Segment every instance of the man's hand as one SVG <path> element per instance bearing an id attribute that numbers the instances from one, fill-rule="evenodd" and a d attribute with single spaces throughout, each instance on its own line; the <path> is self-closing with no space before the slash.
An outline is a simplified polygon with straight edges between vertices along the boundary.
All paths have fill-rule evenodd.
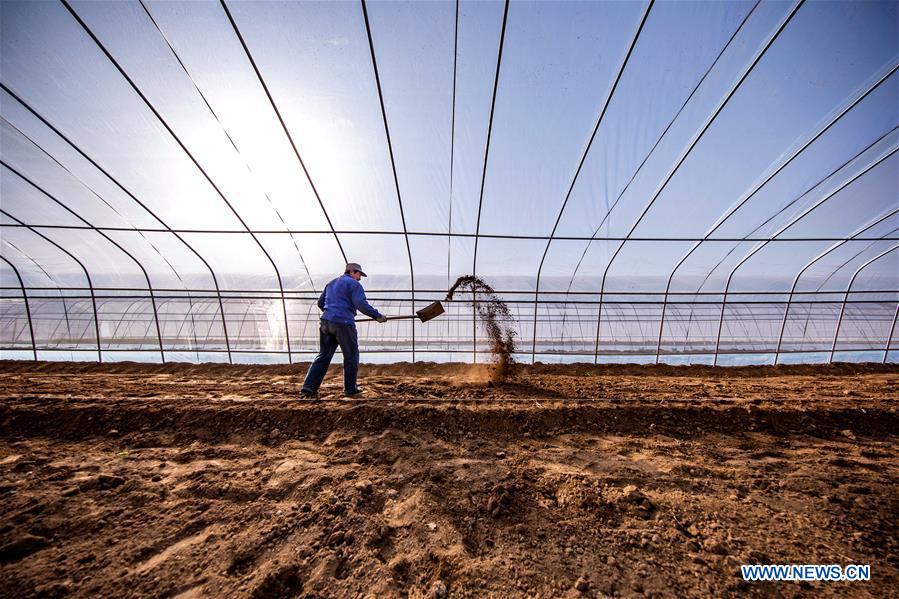
<path id="1" fill-rule="evenodd" d="M 381 315 L 376 319 L 379 323 L 383 323 L 387 322 L 388 318 L 386 316 L 382 315 Z"/>

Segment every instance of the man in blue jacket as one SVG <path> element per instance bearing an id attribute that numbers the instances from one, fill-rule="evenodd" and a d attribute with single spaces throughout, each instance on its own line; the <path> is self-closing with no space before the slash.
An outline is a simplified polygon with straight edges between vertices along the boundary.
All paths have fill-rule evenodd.
<path id="1" fill-rule="evenodd" d="M 357 378 L 359 359 L 358 339 L 355 323 L 356 310 L 382 323 L 388 319 L 368 303 L 360 279 L 366 275 L 358 263 L 347 263 L 343 275 L 330 281 L 325 287 L 318 301 L 318 308 L 323 311 L 320 322 L 320 351 L 311 366 L 305 378 L 301 393 L 304 397 L 311 398 L 316 396 L 338 345 L 343 355 L 344 391 L 346 396 L 355 397 L 361 395 L 362 391 L 357 385 Z"/>

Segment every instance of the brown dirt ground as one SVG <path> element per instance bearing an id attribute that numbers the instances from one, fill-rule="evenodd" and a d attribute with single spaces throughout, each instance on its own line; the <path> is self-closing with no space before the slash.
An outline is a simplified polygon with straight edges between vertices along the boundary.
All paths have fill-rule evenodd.
<path id="1" fill-rule="evenodd" d="M 368 390 L 365 399 L 342 400 L 339 370 L 331 371 L 319 402 L 296 400 L 306 365 L 271 367 L 0 362 L 0 597 L 444 597 L 557 597 L 896 596 L 899 588 L 899 446 L 899 367 L 854 365 L 737 368 L 546 365 L 520 367 L 506 384 L 489 383 L 489 367 L 432 364 L 364 366 L 360 377 Z M 739 576 L 740 563 L 870 563 L 871 582 L 745 583 Z"/>

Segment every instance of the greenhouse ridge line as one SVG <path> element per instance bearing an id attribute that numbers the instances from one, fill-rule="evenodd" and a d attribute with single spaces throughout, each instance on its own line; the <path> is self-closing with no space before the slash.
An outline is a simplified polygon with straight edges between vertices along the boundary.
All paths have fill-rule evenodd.
<path id="1" fill-rule="evenodd" d="M 621 241 L 626 240 L 630 242 L 734 242 L 751 241 L 794 242 L 820 242 L 845 240 L 845 237 L 811 237 L 807 236 L 773 239 L 766 237 L 720 237 L 705 239 L 697 237 L 628 237 L 620 236 L 598 237 L 570 236 L 556 236 L 551 240 L 574 241 Z M 146 233 L 207 234 L 230 234 L 245 235 L 252 233 L 259 235 L 291 234 L 311 234 L 330 235 L 331 231 L 315 230 L 268 230 L 252 229 L 248 231 L 231 230 L 198 229 L 96 226 L 95 230 Z M 411 231 L 407 234 L 412 237 L 447 237 L 474 238 L 476 234 L 464 233 L 452 233 L 420 231 Z M 339 235 L 403 235 L 403 231 L 365 230 L 336 230 Z M 546 236 L 483 234 L 476 235 L 481 238 L 500 239 L 534 240 L 545 241 L 551 239 Z M 33 224 L 37 228 L 52 229 L 91 230 L 89 226 L 71 225 Z M 8 223 L 0 223 L 0 226 L 12 227 L 25 226 Z"/>
<path id="2" fill-rule="evenodd" d="M 72 7 L 67 0 L 59 0 L 102 52 L 110 61 L 138 95 L 201 173 L 222 200 L 228 207 L 239 221 L 247 230 L 260 249 L 272 265 L 281 288 L 282 298 L 282 305 L 287 343 L 290 345 L 290 334 L 287 325 L 287 313 L 283 293 L 283 285 L 280 273 L 275 263 L 265 248 L 258 239 L 249 229 L 245 222 L 210 176 L 154 106 L 138 87 L 123 68 Z"/>
<path id="3" fill-rule="evenodd" d="M 108 231 L 114 230 L 146 232 L 170 232 L 193 254 L 202 262 L 209 272 L 218 293 L 219 286 L 217 276 L 208 261 L 190 244 L 182 237 L 180 232 L 171 228 L 152 210 L 110 173 L 66 136 L 54 125 L 2 82 L 0 82 L 0 87 L 36 118 L 121 190 L 128 197 L 144 210 L 165 229 L 156 230 L 129 228 L 99 228 Z M 219 305 L 226 347 L 230 347 L 228 332 L 224 316 L 224 307 L 219 296 Z M 228 350 L 229 363 L 232 363 L 230 350 Z M 46 149 L 40 148 L 48 155 L 52 156 Z"/>

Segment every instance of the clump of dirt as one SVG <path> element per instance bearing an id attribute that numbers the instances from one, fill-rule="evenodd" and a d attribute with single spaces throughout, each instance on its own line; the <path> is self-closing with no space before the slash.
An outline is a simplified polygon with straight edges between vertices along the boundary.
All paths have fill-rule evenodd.
<path id="1" fill-rule="evenodd" d="M 496 367 L 493 373 L 493 380 L 497 382 L 504 380 L 510 372 L 510 367 L 514 363 L 515 339 L 517 333 L 514 328 L 514 321 L 506 303 L 497 296 L 495 290 L 479 277 L 472 275 L 467 275 L 458 278 L 448 291 L 446 297 L 447 301 L 453 300 L 455 293 L 461 290 L 471 292 L 473 296 L 471 302 L 486 330 L 490 339 L 491 349 L 496 361 Z"/>

